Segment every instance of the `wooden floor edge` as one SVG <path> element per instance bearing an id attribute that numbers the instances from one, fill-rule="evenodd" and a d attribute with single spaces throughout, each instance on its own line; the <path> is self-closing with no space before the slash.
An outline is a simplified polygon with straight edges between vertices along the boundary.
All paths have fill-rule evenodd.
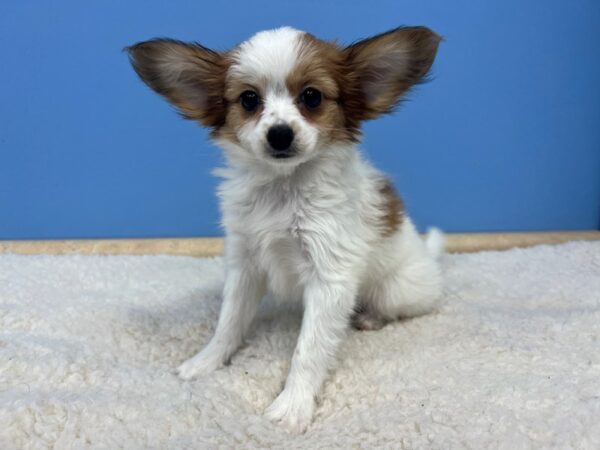
<path id="1" fill-rule="evenodd" d="M 56 240 L 18 241 L 0 241 L 0 253 L 10 253 L 31 255 L 40 254 L 99 254 L 108 255 L 127 254 L 131 255 L 160 254 L 195 256 L 207 257 L 221 255 L 223 251 L 223 238 L 157 238 L 155 239 L 130 239 Z M 487 250 L 500 250 L 544 244 L 556 244 L 576 240 L 600 240 L 600 231 L 589 231 L 524 232 L 490 233 L 447 233 L 447 248 L 449 252 L 473 252 Z"/>

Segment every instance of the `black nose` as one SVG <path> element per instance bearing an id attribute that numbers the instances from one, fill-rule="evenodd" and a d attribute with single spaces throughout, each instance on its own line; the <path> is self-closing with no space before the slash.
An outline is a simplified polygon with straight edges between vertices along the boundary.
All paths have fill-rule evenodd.
<path id="1" fill-rule="evenodd" d="M 272 148 L 277 151 L 284 151 L 289 149 L 292 142 L 294 138 L 294 134 L 292 129 L 287 125 L 275 125 L 269 129 L 267 135 L 267 139 Z"/>

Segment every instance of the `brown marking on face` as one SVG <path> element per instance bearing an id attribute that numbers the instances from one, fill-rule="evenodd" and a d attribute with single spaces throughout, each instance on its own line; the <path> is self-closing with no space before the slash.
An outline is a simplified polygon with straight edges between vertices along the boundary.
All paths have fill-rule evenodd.
<path id="1" fill-rule="evenodd" d="M 258 120 L 263 109 L 261 104 L 254 111 L 249 112 L 244 109 L 241 104 L 241 94 L 246 91 L 255 91 L 261 98 L 263 97 L 260 89 L 248 83 L 243 78 L 228 76 L 225 82 L 224 97 L 227 105 L 226 114 L 226 120 L 222 126 L 213 131 L 212 137 L 224 138 L 239 144 L 239 140 L 237 134 L 237 130 L 242 127 L 246 122 Z"/>
<path id="2" fill-rule="evenodd" d="M 354 142 L 358 139 L 354 129 L 348 128 L 343 105 L 343 90 L 346 79 L 345 74 L 345 62 L 341 47 L 334 43 L 322 41 L 307 33 L 303 33 L 297 65 L 287 78 L 286 85 L 289 92 L 296 99 L 296 103 L 302 115 L 313 125 L 321 129 L 321 139 L 325 142 Z M 308 86 L 321 92 L 322 99 L 320 105 L 313 109 L 309 108 L 301 102 L 300 96 Z"/>
<path id="3" fill-rule="evenodd" d="M 393 235 L 397 231 L 403 220 L 404 208 L 404 203 L 397 193 L 392 184 L 389 180 L 385 179 L 379 190 L 384 200 L 381 206 L 382 211 L 381 222 L 381 227 L 383 231 L 383 237 L 388 237 Z"/>
<path id="4" fill-rule="evenodd" d="M 403 94 L 415 84 L 423 81 L 433 62 L 441 38 L 426 27 L 397 28 L 397 29 L 363 40 L 344 48 L 333 42 L 322 41 L 307 33 L 302 34 L 298 63 L 286 81 L 287 87 L 305 119 L 321 130 L 320 137 L 324 143 L 359 141 L 360 123 L 393 110 Z M 145 83 L 172 103 L 185 118 L 192 119 L 212 129 L 212 137 L 223 137 L 238 143 L 237 130 L 247 122 L 259 119 L 262 108 L 250 113 L 244 110 L 240 103 L 240 94 L 248 88 L 261 94 L 256 86 L 249 86 L 241 73 L 229 78 L 228 73 L 235 57 L 235 52 L 216 52 L 198 44 L 191 44 L 169 39 L 153 39 L 127 48 L 133 67 Z M 316 88 L 322 95 L 322 104 L 311 110 L 300 101 L 301 92 L 308 87 Z"/>
<path id="5" fill-rule="evenodd" d="M 343 60 L 338 47 L 334 44 L 322 41 L 305 32 L 301 37 L 302 41 L 300 46 L 297 65 L 292 71 L 286 80 L 286 84 L 290 93 L 299 92 L 304 88 L 308 86 L 313 86 L 321 91 L 326 99 L 336 101 L 339 99 L 339 92 L 340 88 L 339 83 L 340 72 L 343 68 L 342 66 Z"/>
<path id="6" fill-rule="evenodd" d="M 325 42 L 307 33 L 303 35 L 298 64 L 289 76 L 286 84 L 291 95 L 299 97 L 304 88 L 313 87 L 321 91 L 323 98 L 322 104 L 313 110 L 308 109 L 298 101 L 299 109 L 305 118 L 324 132 L 320 134 L 331 141 L 357 142 L 359 138 L 361 122 L 392 111 L 406 92 L 414 85 L 424 80 L 433 62 L 441 37 L 424 27 L 407 27 L 395 29 L 361 41 L 344 48 L 333 42 Z"/>
<path id="7" fill-rule="evenodd" d="M 231 61 L 227 53 L 216 52 L 198 44 L 192 44 L 170 39 L 155 39 L 139 43 L 127 48 L 132 65 L 139 76 L 146 84 L 173 104 L 185 118 L 198 121 L 203 125 L 214 129 L 224 125 L 227 106 L 224 97 L 225 77 Z"/>

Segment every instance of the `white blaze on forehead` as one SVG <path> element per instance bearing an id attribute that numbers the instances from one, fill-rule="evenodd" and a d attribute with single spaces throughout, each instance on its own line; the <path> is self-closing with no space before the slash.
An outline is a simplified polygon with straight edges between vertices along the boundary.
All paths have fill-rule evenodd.
<path id="1" fill-rule="evenodd" d="M 250 83 L 266 83 L 271 87 L 279 86 L 284 87 L 286 79 L 296 65 L 299 57 L 304 32 L 288 27 L 284 27 L 272 30 L 259 32 L 247 41 L 241 44 L 234 52 L 234 62 L 231 67 L 229 73 L 246 80 Z"/>

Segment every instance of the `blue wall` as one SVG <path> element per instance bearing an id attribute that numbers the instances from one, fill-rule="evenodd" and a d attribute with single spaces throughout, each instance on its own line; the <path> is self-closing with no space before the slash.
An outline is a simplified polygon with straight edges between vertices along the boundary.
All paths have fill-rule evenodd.
<path id="1" fill-rule="evenodd" d="M 435 81 L 418 88 L 398 114 L 367 124 L 364 147 L 371 159 L 393 177 L 420 227 L 436 224 L 449 231 L 581 229 L 599 228 L 600 215 L 600 4 L 599 0 L 407 1 L 356 2 L 327 0 L 298 2 L 270 1 L 110 1 L 2 1 L 0 7 L 0 238 L 131 237 L 220 235 L 218 212 L 210 170 L 221 162 L 220 151 L 207 141 L 207 132 L 178 117 L 168 105 L 138 81 L 121 49 L 126 45 L 158 35 L 199 41 L 210 47 L 228 48 L 259 30 L 288 24 L 344 43 L 403 24 L 425 24 L 446 37 L 434 67 Z"/>

